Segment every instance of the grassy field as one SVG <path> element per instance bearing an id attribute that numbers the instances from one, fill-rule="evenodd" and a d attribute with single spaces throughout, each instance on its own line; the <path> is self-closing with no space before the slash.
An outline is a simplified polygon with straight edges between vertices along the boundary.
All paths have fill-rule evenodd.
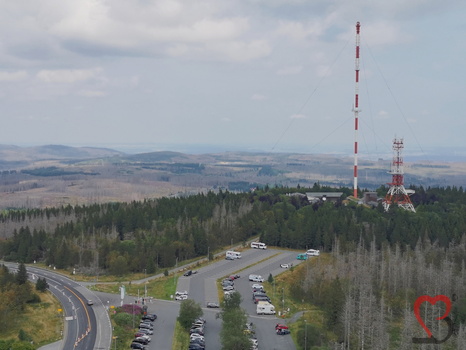
<path id="1" fill-rule="evenodd" d="M 21 329 L 25 332 L 28 337 L 38 346 L 54 342 L 62 338 L 61 333 L 63 329 L 63 320 L 62 313 L 58 312 L 61 306 L 57 299 L 49 292 L 44 293 L 38 293 L 41 299 L 40 303 L 27 305 L 25 312 L 16 318 L 15 327 L 7 333 L 0 333 L 0 339 L 4 340 L 13 339 L 18 340 L 18 335 Z"/>
<path id="2" fill-rule="evenodd" d="M 172 344 L 172 350 L 174 350 L 187 349 L 189 345 L 189 335 L 187 331 L 183 329 L 178 321 L 177 320 L 175 327 L 173 339 Z"/>
<path id="3" fill-rule="evenodd" d="M 134 296 L 144 296 L 146 289 L 147 291 L 147 296 L 152 297 L 157 299 L 170 300 L 176 290 L 176 286 L 180 273 L 175 276 L 164 276 L 143 284 L 136 284 L 131 282 L 111 284 L 97 284 L 89 288 L 89 289 L 107 293 L 120 294 L 119 287 L 124 285 L 126 289 L 126 294 Z"/>

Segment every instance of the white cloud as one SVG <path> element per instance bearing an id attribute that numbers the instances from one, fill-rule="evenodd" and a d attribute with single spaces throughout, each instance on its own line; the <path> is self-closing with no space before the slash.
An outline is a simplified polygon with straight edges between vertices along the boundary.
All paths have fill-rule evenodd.
<path id="1" fill-rule="evenodd" d="M 264 95 L 260 94 L 255 94 L 251 96 L 251 100 L 258 101 L 266 100 L 268 98 Z"/>
<path id="2" fill-rule="evenodd" d="M 231 118 L 225 117 L 221 119 L 223 123 L 224 122 L 230 122 L 233 120 L 229 119 Z"/>
<path id="3" fill-rule="evenodd" d="M 78 95 L 86 97 L 102 97 L 107 95 L 107 93 L 103 91 L 95 90 L 82 90 L 78 92 Z"/>
<path id="4" fill-rule="evenodd" d="M 28 78 L 28 74 L 26 71 L 22 70 L 21 71 L 7 72 L 0 72 L 0 81 L 11 82 L 15 82 L 22 81 Z"/>
<path id="5" fill-rule="evenodd" d="M 380 119 L 390 119 L 390 116 L 388 112 L 384 110 L 382 110 L 377 113 L 377 118 Z"/>
<path id="6" fill-rule="evenodd" d="M 82 70 L 74 69 L 68 70 L 42 70 L 37 73 L 37 78 L 42 81 L 48 83 L 73 83 L 85 81 L 95 78 L 99 74 L 101 70 L 99 69 L 80 69 Z"/>
<path id="7" fill-rule="evenodd" d="M 291 119 L 306 119 L 307 117 L 303 114 L 294 114 L 289 117 Z"/>
<path id="8" fill-rule="evenodd" d="M 290 67 L 285 67 L 278 70 L 277 73 L 279 75 L 293 75 L 298 74 L 302 71 L 303 67 L 301 66 L 288 66 Z"/>

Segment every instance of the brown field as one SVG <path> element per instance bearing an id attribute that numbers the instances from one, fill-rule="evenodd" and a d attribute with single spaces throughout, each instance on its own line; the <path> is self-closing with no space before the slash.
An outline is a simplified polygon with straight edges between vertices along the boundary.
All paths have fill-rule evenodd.
<path id="1" fill-rule="evenodd" d="M 0 209 L 17 208 L 40 208 L 65 205 L 78 205 L 119 201 L 138 201 L 144 199 L 175 195 L 183 195 L 221 189 L 246 191 L 257 186 L 274 185 L 311 187 L 316 183 L 333 186 L 352 186 L 353 166 L 353 157 L 341 157 L 330 155 L 295 154 L 273 153 L 247 153 L 243 152 L 215 154 L 192 155 L 170 152 L 157 152 L 139 155 L 111 155 L 107 157 L 80 159 L 62 157 L 58 159 L 32 160 L 21 154 L 22 163 L 14 168 L 8 167 L 8 163 L 0 167 Z M 466 186 L 466 163 L 419 161 L 413 163 L 405 162 L 405 185 L 428 186 Z M 375 189 L 391 181 L 389 171 L 391 159 L 372 161 L 361 159 L 359 163 L 359 184 L 361 188 Z M 24 172 L 45 168 L 59 169 L 64 173 L 39 175 Z M 11 150 L 8 151 L 8 160 L 14 158 Z M 0 162 L 5 154 L 0 151 Z"/>

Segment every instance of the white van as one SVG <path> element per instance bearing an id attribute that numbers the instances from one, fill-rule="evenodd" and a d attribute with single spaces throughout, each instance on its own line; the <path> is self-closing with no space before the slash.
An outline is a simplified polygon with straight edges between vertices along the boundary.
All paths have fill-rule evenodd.
<path id="1" fill-rule="evenodd" d="M 260 249 L 267 249 L 267 247 L 265 243 L 257 242 L 252 242 L 251 244 L 251 248 Z"/>
<path id="2" fill-rule="evenodd" d="M 235 259 L 239 259 L 241 258 L 241 254 L 240 252 L 232 251 L 227 251 L 226 253 L 226 257 L 229 258 Z"/>
<path id="3" fill-rule="evenodd" d="M 264 278 L 263 280 L 262 276 L 258 275 L 250 274 L 249 277 L 249 281 L 256 282 L 260 282 L 260 283 L 264 282 Z"/>
<path id="4" fill-rule="evenodd" d="M 320 250 L 310 249 L 308 250 L 307 250 L 306 254 L 309 256 L 319 256 L 320 254 Z"/>
<path id="5" fill-rule="evenodd" d="M 263 301 L 259 301 L 256 308 L 256 312 L 258 315 L 262 315 L 266 314 L 268 315 L 272 315 L 276 314 L 275 307 L 271 304 L 269 302 Z"/>

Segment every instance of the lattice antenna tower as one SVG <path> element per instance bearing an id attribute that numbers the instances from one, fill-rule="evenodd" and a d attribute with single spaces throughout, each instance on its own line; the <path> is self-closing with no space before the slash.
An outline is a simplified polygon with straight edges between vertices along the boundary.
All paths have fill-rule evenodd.
<path id="1" fill-rule="evenodd" d="M 353 197 L 358 198 L 358 163 L 358 128 L 359 106 L 359 69 L 360 37 L 360 22 L 356 22 L 356 48 L 355 71 L 355 98 L 353 110 L 354 114 L 355 126 L 354 151 L 354 182 Z"/>
<path id="2" fill-rule="evenodd" d="M 390 187 L 383 202 L 384 211 L 388 211 L 391 205 L 395 205 L 409 211 L 416 212 L 414 207 L 409 197 L 408 191 L 404 188 L 404 170 L 402 154 L 402 149 L 404 148 L 403 139 L 399 139 L 395 138 L 393 142 L 392 148 L 394 152 L 393 159 L 391 166 L 392 182 L 387 184 L 391 186 Z M 413 194 L 414 190 L 409 190 L 409 194 Z"/>

